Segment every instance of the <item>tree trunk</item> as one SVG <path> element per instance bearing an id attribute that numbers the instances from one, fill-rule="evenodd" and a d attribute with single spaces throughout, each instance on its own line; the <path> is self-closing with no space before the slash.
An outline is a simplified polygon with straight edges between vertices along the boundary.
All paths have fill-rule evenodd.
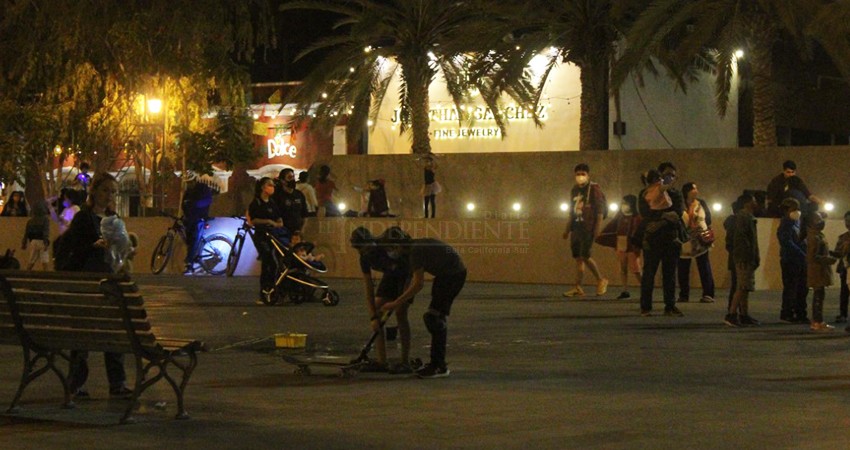
<path id="1" fill-rule="evenodd" d="M 580 68 L 581 93 L 580 112 L 581 110 L 579 145 L 579 150 L 608 150 L 608 144 L 609 94 L 608 95 L 609 76 L 608 57 L 600 57 L 592 61 L 583 63 Z"/>
<path id="2" fill-rule="evenodd" d="M 751 40 L 753 45 L 750 51 L 750 58 L 753 86 L 752 100 L 753 118 L 753 147 L 774 147 L 778 145 L 775 103 L 775 91 L 771 80 L 772 76 L 772 48 L 775 41 L 775 32 L 771 27 L 754 25 Z"/>
<path id="3" fill-rule="evenodd" d="M 431 81 L 431 71 L 427 65 L 427 59 L 420 62 L 414 62 L 402 65 L 402 75 L 407 86 L 407 92 L 410 111 L 411 128 L 413 137 L 412 142 L 412 154 L 426 154 L 431 152 L 429 131 L 430 123 L 429 110 L 430 106 L 429 99 L 429 88 Z"/>
<path id="4" fill-rule="evenodd" d="M 46 199 L 45 190 L 45 183 L 46 181 L 44 168 L 36 162 L 32 161 L 27 164 L 25 171 L 26 182 L 25 187 L 25 197 L 31 211 L 33 206 L 38 202 L 42 202 Z"/>

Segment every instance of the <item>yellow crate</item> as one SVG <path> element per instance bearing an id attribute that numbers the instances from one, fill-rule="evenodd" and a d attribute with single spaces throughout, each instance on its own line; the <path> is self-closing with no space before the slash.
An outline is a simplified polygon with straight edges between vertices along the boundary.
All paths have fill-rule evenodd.
<path id="1" fill-rule="evenodd" d="M 306 345 L 307 334 L 289 333 L 284 333 L 280 334 L 275 334 L 274 338 L 275 340 L 275 346 L 278 348 L 304 348 Z"/>

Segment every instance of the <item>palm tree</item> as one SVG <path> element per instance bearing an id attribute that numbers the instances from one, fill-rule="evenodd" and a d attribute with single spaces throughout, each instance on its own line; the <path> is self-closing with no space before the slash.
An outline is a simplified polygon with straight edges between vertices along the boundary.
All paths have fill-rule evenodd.
<path id="1" fill-rule="evenodd" d="M 542 90 L 552 70 L 560 63 L 572 63 L 580 69 L 581 94 L 579 150 L 608 150 L 608 109 L 610 70 L 616 47 L 631 19 L 646 1 L 638 0 L 533 0 L 518 6 L 507 5 L 500 13 L 504 20 L 501 26 L 507 36 L 496 51 L 483 55 L 475 66 L 475 75 L 485 77 L 495 93 L 505 91 L 531 111 L 536 111 Z M 526 69 L 533 58 L 541 56 L 547 58 L 546 67 L 536 86 L 526 90 L 532 75 Z"/>
<path id="2" fill-rule="evenodd" d="M 458 111 L 462 111 L 461 105 L 469 100 L 468 53 L 474 50 L 470 43 L 477 30 L 483 30 L 486 14 L 476 1 L 440 0 L 298 0 L 282 4 L 281 10 L 308 9 L 328 12 L 341 16 L 336 26 L 343 33 L 320 39 L 297 56 L 296 61 L 308 54 L 321 50 L 328 53 L 305 79 L 292 98 L 299 103 L 301 118 L 311 117 L 315 125 L 326 128 L 337 123 L 343 115 L 348 115 L 348 138 L 356 141 L 369 116 L 375 117 L 393 76 L 400 71 L 400 132 L 412 130 L 412 151 L 419 154 L 430 152 L 429 121 L 429 87 L 439 73 L 443 76 Z"/>
<path id="3" fill-rule="evenodd" d="M 777 145 L 775 109 L 775 93 L 771 83 L 775 43 L 782 39 L 794 43 L 803 56 L 807 56 L 813 39 L 833 50 L 831 57 L 847 60 L 847 39 L 845 26 L 843 49 L 811 29 L 812 21 L 828 1 L 824 0 L 657 0 L 639 17 L 627 36 L 628 47 L 615 70 L 615 83 L 619 84 L 636 65 L 647 60 L 652 53 L 662 53 L 668 55 L 677 67 L 683 68 L 704 60 L 716 78 L 716 99 L 719 114 L 725 115 L 737 59 L 736 52 L 743 50 L 748 65 L 752 94 L 754 147 L 771 147 Z M 683 84 L 684 69 L 670 73 Z M 709 55 L 709 60 L 702 59 L 703 55 Z"/>

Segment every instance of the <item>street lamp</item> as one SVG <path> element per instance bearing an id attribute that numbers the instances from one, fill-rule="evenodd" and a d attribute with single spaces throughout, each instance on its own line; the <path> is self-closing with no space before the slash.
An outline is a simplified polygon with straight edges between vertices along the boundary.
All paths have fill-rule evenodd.
<path id="1" fill-rule="evenodd" d="M 155 98 L 149 98 L 147 102 L 148 111 L 153 114 L 159 114 L 162 110 L 163 105 L 162 100 Z"/>

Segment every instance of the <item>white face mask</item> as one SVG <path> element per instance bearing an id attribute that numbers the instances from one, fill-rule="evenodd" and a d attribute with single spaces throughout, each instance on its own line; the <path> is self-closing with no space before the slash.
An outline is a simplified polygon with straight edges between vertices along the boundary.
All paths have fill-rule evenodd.
<path id="1" fill-rule="evenodd" d="M 622 211 L 624 215 L 631 215 L 632 213 L 630 206 L 626 205 L 622 205 L 621 207 L 621 211 Z"/>
<path id="2" fill-rule="evenodd" d="M 789 218 L 792 220 L 799 220 L 801 216 L 801 212 L 799 211 L 793 211 L 789 213 Z"/>
<path id="3" fill-rule="evenodd" d="M 584 185 L 588 183 L 589 177 L 584 175 L 580 175 L 575 177 L 577 185 Z"/>

